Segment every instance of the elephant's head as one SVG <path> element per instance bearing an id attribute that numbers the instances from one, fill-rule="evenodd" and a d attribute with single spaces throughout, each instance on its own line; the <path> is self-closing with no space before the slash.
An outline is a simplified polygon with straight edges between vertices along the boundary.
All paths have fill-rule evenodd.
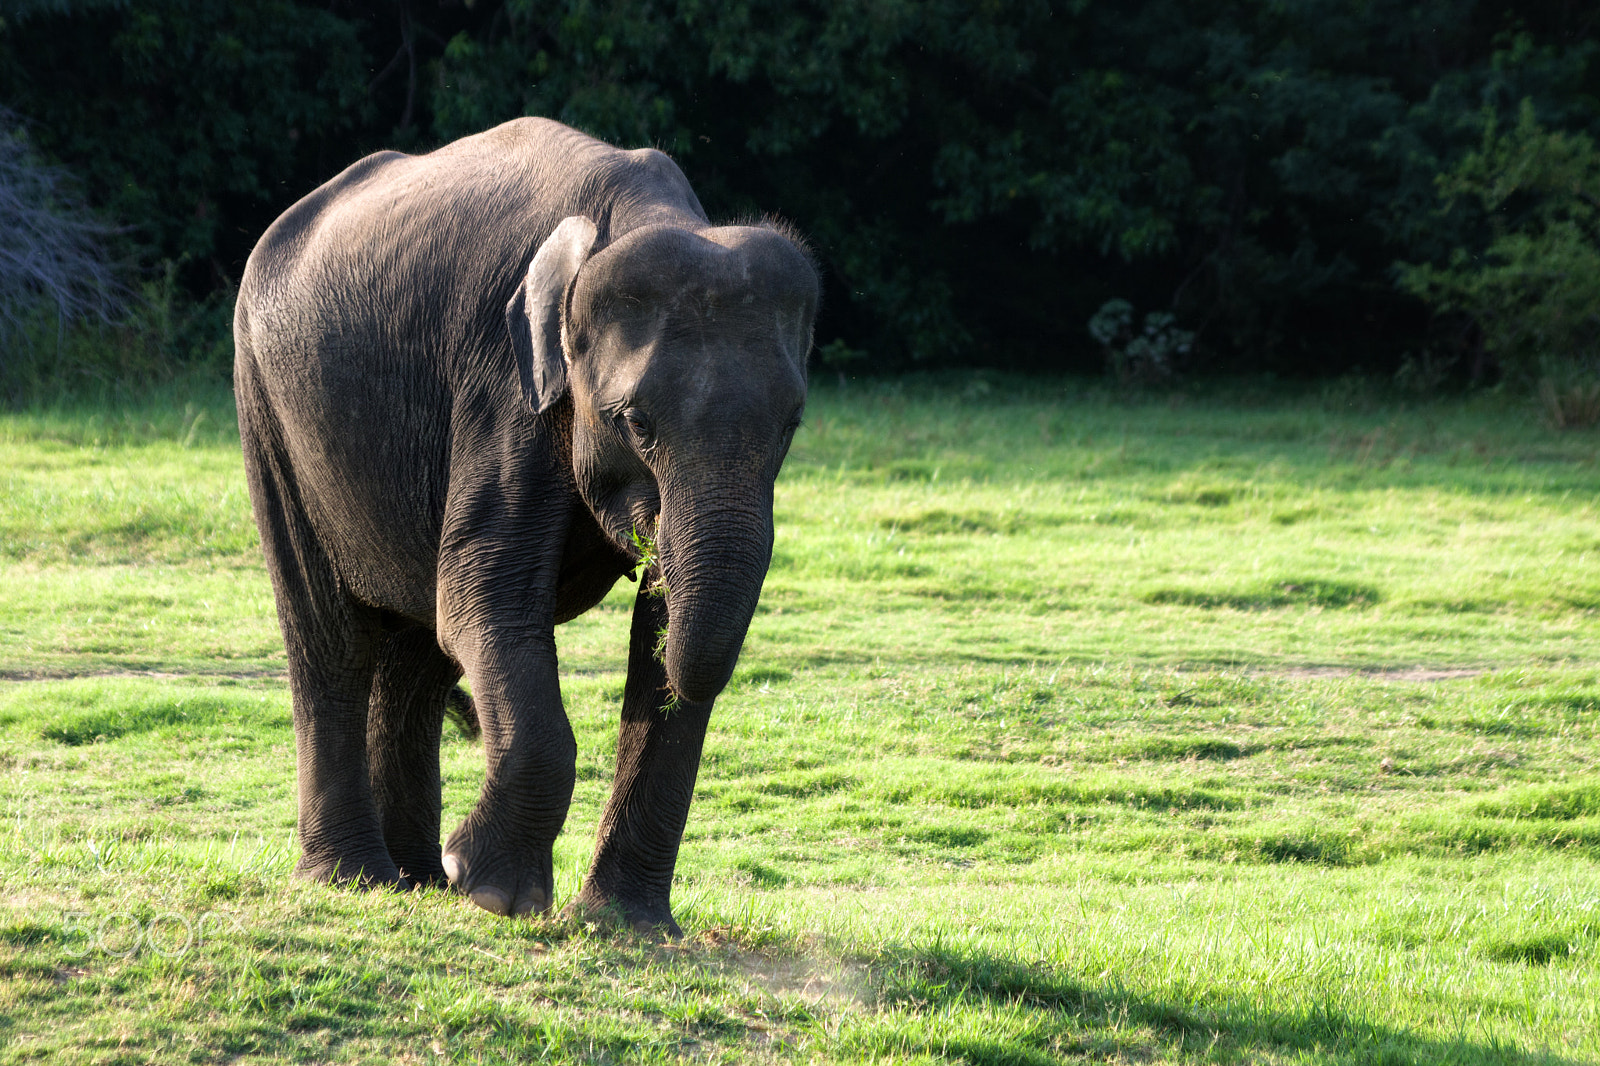
<path id="1" fill-rule="evenodd" d="M 723 688 L 734 669 L 771 558 L 773 485 L 801 416 L 806 394 L 806 363 L 820 290 L 815 269 L 798 245 L 773 226 L 737 226 L 691 230 L 671 225 L 640 227 L 594 252 L 596 228 L 587 218 L 568 217 L 540 248 L 508 313 L 527 401 L 541 413 L 569 392 L 573 409 L 572 464 L 578 490 L 609 536 L 630 551 L 649 538 L 656 546 L 669 617 L 665 664 L 673 692 L 693 702 L 711 699 Z"/>

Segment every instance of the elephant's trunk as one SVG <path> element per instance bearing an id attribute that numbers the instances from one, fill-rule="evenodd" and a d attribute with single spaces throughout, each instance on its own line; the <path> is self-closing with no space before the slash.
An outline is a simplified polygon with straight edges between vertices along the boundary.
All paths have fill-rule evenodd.
<path id="1" fill-rule="evenodd" d="M 700 499 L 665 500 L 658 535 L 662 579 L 666 589 L 669 621 L 664 662 L 670 687 L 682 699 L 693 702 L 709 701 L 722 691 L 735 667 L 770 563 L 773 540 L 771 487 L 762 492 L 745 489 L 739 506 L 720 505 L 695 492 Z"/>

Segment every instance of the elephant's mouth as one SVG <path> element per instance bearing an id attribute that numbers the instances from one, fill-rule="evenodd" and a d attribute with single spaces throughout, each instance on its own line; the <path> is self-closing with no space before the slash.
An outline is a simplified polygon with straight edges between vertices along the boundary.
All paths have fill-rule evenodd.
<path id="1" fill-rule="evenodd" d="M 659 515 L 655 512 L 635 510 L 629 527 L 618 539 L 621 550 L 634 564 L 628 578 L 641 582 L 641 589 L 665 589 L 661 574 L 662 562 L 657 541 L 659 525 Z"/>
<path id="2" fill-rule="evenodd" d="M 659 502 L 651 501 L 655 504 L 653 507 L 641 502 L 635 504 L 631 511 L 630 544 L 642 541 L 650 546 L 653 556 L 660 525 Z"/>

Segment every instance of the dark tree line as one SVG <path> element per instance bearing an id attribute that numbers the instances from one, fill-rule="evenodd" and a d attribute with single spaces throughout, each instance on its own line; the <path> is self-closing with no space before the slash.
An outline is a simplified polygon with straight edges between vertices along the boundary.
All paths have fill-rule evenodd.
<path id="1" fill-rule="evenodd" d="M 918 364 L 1084 371 L 1107 360 L 1085 325 L 1112 299 L 1126 301 L 1134 328 L 1150 314 L 1187 341 L 1165 348 L 1177 371 L 1270 370 L 1289 375 L 1392 369 L 1408 356 L 1479 375 L 1495 373 L 1497 335 L 1467 297 L 1478 264 L 1494 265 L 1518 211 L 1552 233 L 1549 182 L 1487 196 L 1466 191 L 1464 170 L 1553 136 L 1580 147 L 1600 135 L 1600 7 L 1575 0 L 1531 0 L 1510 7 L 1471 0 L 1157 0 L 1146 2 L 999 0 L 477 0 L 467 3 L 255 0 L 6 0 L 0 7 L 0 103 L 24 118 L 31 151 L 76 175 L 84 193 L 149 269 L 166 261 L 195 300 L 226 291 L 259 233 L 281 209 L 365 152 L 386 146 L 419 151 L 521 114 L 549 114 L 621 145 L 655 144 L 677 157 L 714 217 L 778 212 L 811 236 L 828 275 L 822 357 L 882 369 Z M 1600 282 L 1567 300 L 1574 358 L 1592 359 L 1600 330 Z M 1580 249 L 1595 233 L 1561 229 Z"/>

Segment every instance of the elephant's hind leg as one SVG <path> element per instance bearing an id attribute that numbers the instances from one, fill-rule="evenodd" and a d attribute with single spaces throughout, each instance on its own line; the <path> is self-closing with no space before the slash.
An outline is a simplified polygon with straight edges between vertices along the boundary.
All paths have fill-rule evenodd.
<path id="1" fill-rule="evenodd" d="M 447 882 L 441 862 L 441 784 L 439 758 L 442 725 L 447 701 L 463 670 L 439 648 L 433 631 L 419 626 L 388 634 L 378 652 L 368 717 L 368 747 L 372 785 L 387 850 L 405 878 L 417 884 L 443 884 Z"/>
<path id="2" fill-rule="evenodd" d="M 337 573 L 305 515 L 294 474 L 278 445 L 278 428 L 252 378 L 249 360 L 240 358 L 236 380 L 246 473 L 285 641 L 295 727 L 299 838 L 303 854 L 294 873 L 307 879 L 365 884 L 399 884 L 401 875 L 386 850 L 369 777 L 367 750 L 367 710 L 372 687 L 375 648 L 381 636 L 377 612 L 353 600 L 341 586 Z"/>

